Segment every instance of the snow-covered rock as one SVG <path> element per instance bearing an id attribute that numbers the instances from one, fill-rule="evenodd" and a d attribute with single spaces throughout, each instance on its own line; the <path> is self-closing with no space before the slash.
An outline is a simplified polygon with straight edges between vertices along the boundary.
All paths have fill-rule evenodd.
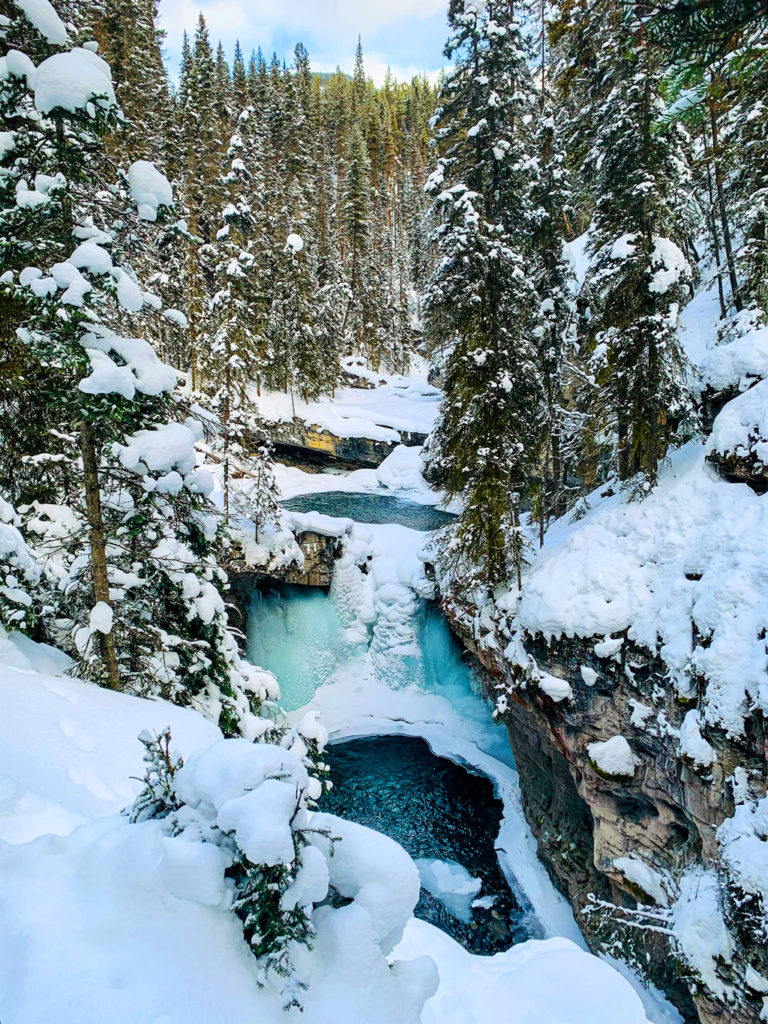
<path id="1" fill-rule="evenodd" d="M 620 777 L 631 777 L 634 773 L 637 764 L 637 760 L 626 738 L 620 735 L 616 735 L 604 741 L 589 744 L 587 749 L 590 760 L 595 764 L 599 771 L 606 775 Z"/>

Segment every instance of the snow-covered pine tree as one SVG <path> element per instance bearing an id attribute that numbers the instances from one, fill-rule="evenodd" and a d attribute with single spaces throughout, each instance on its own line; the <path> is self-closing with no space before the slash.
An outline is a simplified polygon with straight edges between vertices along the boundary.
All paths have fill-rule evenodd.
<path id="1" fill-rule="evenodd" d="M 454 66 L 443 81 L 435 117 L 438 144 L 443 154 L 426 187 L 435 200 L 437 267 L 425 290 L 424 307 L 431 338 L 450 342 L 440 419 L 430 442 L 428 468 L 437 483 L 463 502 L 454 545 L 479 580 L 491 587 L 514 576 L 520 581 L 523 547 L 519 512 L 521 495 L 538 464 L 542 391 L 536 351 L 537 301 L 530 269 L 530 238 L 533 221 L 530 194 L 531 146 L 527 123 L 533 111 L 533 89 L 519 26 L 512 3 L 453 0 L 449 9 L 450 37 L 444 54 Z"/>
<path id="2" fill-rule="evenodd" d="M 213 344 L 205 359 L 203 371 L 212 409 L 218 417 L 223 466 L 224 507 L 226 516 L 232 511 L 248 515 L 251 502 L 257 506 L 253 517 L 258 529 L 275 518 L 277 504 L 269 449 L 256 436 L 255 415 L 249 392 L 260 371 L 259 363 L 266 343 L 268 308 L 263 291 L 263 251 L 267 243 L 263 220 L 251 204 L 250 195 L 260 196 L 264 186 L 260 163 L 256 161 L 252 169 L 245 163 L 259 146 L 246 146 L 246 140 L 254 141 L 250 123 L 253 119 L 253 110 L 249 105 L 241 113 L 236 131 L 230 141 L 221 187 L 223 206 L 220 226 L 212 249 L 217 289 L 211 302 Z M 233 475 L 255 480 L 255 486 L 232 488 Z M 244 462 L 251 449 L 256 449 L 257 472 Z"/>
<path id="3" fill-rule="evenodd" d="M 563 412 L 565 403 L 563 369 L 566 336 L 574 310 L 574 280 L 564 246 L 565 239 L 573 237 L 571 198 L 572 193 L 564 149 L 560 141 L 554 103 L 546 75 L 546 64 L 542 62 L 540 75 L 542 79 L 534 122 L 534 151 L 537 165 L 531 188 L 532 220 L 536 291 L 540 305 L 541 324 L 537 327 L 539 362 L 544 392 L 542 457 L 536 496 L 536 503 L 542 536 L 549 516 L 559 516 L 564 510 L 563 492 L 564 474 L 561 446 L 564 427 Z"/>
<path id="4" fill-rule="evenodd" d="M 18 10 L 4 29 L 9 74 L 0 87 L 0 107 L 13 143 L 4 151 L 0 213 L 0 254 L 3 263 L 2 290 L 16 315 L 15 364 L 5 398 L 11 402 L 35 378 L 39 411 L 23 481 L 26 526 L 45 560 L 45 637 L 59 642 L 76 660 L 75 670 L 111 687 L 161 695 L 203 708 L 227 730 L 256 735 L 252 704 L 260 694 L 254 671 L 241 660 L 228 629 L 222 591 L 226 579 L 213 558 L 218 524 L 204 498 L 213 483 L 207 473 L 195 470 L 195 422 L 175 423 L 175 375 L 136 334 L 158 305 L 155 297 L 142 289 L 131 262 L 135 253 L 158 233 L 156 222 L 169 214 L 173 196 L 168 181 L 150 162 L 138 161 L 115 177 L 102 137 L 119 119 L 109 67 L 88 45 L 76 46 L 62 23 L 32 10 L 37 30 Z M 4 471 L 3 487 L 14 501 L 14 479 Z M 66 467 L 56 478 L 50 472 L 51 464 Z"/>
<path id="5" fill-rule="evenodd" d="M 587 283 L 591 315 L 581 326 L 594 385 L 590 385 L 586 403 L 593 417 L 593 436 L 622 482 L 640 473 L 639 483 L 647 487 L 655 482 L 658 464 L 675 438 L 688 436 L 693 426 L 693 405 L 685 383 L 684 360 L 676 331 L 678 310 L 692 271 L 683 250 L 687 245 L 689 217 L 689 176 L 680 125 L 673 124 L 663 133 L 652 129 L 662 110 L 658 56 L 624 4 L 615 3 L 601 23 L 603 45 L 600 49 L 601 95 L 592 112 L 597 130 L 585 167 L 594 182 L 596 199 L 591 240 L 592 264 Z"/>
<path id="6" fill-rule="evenodd" d="M 129 160 L 144 158 L 154 162 L 166 172 L 174 161 L 170 129 L 172 113 L 168 81 L 163 61 L 162 50 L 164 34 L 156 25 L 158 0 L 103 0 L 100 16 L 95 27 L 101 55 L 110 64 L 117 99 L 125 120 L 108 144 L 111 150 Z"/>

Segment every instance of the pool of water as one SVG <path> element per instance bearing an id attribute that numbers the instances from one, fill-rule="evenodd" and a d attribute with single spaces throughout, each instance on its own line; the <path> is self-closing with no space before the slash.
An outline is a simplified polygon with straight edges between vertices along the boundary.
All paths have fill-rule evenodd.
<path id="1" fill-rule="evenodd" d="M 397 523 L 419 531 L 429 531 L 438 529 L 454 521 L 456 516 L 429 505 L 424 505 L 391 495 L 332 492 L 304 495 L 284 500 L 281 504 L 285 509 L 301 512 L 317 512 L 333 516 L 348 517 L 362 523 L 375 524 Z"/>
<path id="2" fill-rule="evenodd" d="M 404 735 L 351 740 L 333 744 L 327 753 L 334 787 L 322 801 L 322 809 L 383 832 L 399 842 L 415 860 L 450 862 L 449 874 L 460 875 L 455 866 L 459 865 L 483 885 L 470 884 L 473 895 L 464 899 L 466 912 L 457 917 L 455 894 L 432 895 L 440 889 L 427 877 L 432 893 L 422 888 L 415 915 L 437 925 L 475 953 L 492 954 L 528 938 L 523 914 L 501 872 L 494 846 L 503 811 L 502 803 L 494 795 L 491 781 L 432 753 L 424 740 Z"/>

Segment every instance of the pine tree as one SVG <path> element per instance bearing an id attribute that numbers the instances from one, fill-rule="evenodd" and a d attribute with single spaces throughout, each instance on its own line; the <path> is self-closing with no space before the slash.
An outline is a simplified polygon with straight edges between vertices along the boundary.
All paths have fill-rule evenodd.
<path id="1" fill-rule="evenodd" d="M 252 732 L 252 670 L 242 663 L 227 625 L 222 589 L 226 579 L 214 559 L 216 526 L 204 497 L 212 485 L 209 475 L 195 470 L 195 424 L 175 422 L 175 373 L 160 362 L 148 343 L 132 334 L 157 303 L 141 286 L 132 264 L 137 253 L 162 231 L 161 222 L 172 215 L 170 184 L 152 164 L 138 160 L 116 179 L 102 136 L 120 122 L 108 65 L 90 51 L 62 43 L 56 54 L 19 15 L 7 29 L 20 54 L 0 90 L 2 116 L 14 133 L 14 147 L 4 155 L 0 212 L 0 255 L 7 270 L 1 283 L 19 318 L 15 367 L 3 398 L 11 403 L 36 379 L 40 415 L 29 450 L 40 457 L 27 463 L 23 485 L 28 505 L 24 525 L 46 568 L 40 590 L 47 606 L 44 636 L 72 654 L 77 671 L 110 687 L 163 696 L 203 708 L 228 731 Z M 25 54 L 41 61 L 30 88 Z M 19 483 L 3 473 L 2 487 L 10 494 Z M 49 471 L 54 464 L 65 467 L 54 478 Z"/>
<path id="2" fill-rule="evenodd" d="M 520 497 L 537 462 L 540 428 L 541 385 L 534 344 L 537 322 L 534 284 L 527 274 L 527 243 L 532 222 L 527 121 L 532 111 L 533 91 L 520 33 L 511 4 L 490 2 L 482 6 L 463 0 L 453 0 L 449 10 L 450 38 L 444 54 L 454 66 L 442 85 L 436 117 L 437 139 L 444 153 L 426 188 L 434 197 L 434 215 L 440 220 L 434 234 L 438 255 L 437 267 L 425 291 L 425 310 L 432 339 L 451 339 L 439 425 L 431 438 L 427 465 L 434 479 L 452 496 L 461 496 L 465 505 L 455 534 L 460 555 L 480 581 L 492 587 L 514 575 L 520 580 L 523 546 L 519 517 Z"/>
<path id="3" fill-rule="evenodd" d="M 662 111 L 657 54 L 619 4 L 601 26 L 605 42 L 601 64 L 607 98 L 593 110 L 598 132 L 586 165 L 594 180 L 597 197 L 591 241 L 592 269 L 588 282 L 591 316 L 584 326 L 595 384 L 589 401 L 595 430 L 600 436 L 613 438 L 609 457 L 622 482 L 639 473 L 646 487 L 655 482 L 658 465 L 675 436 L 685 436 L 692 426 L 692 404 L 686 388 L 682 353 L 676 333 L 677 313 L 691 271 L 682 249 L 687 243 L 688 173 L 678 125 L 656 134 L 651 127 Z"/>

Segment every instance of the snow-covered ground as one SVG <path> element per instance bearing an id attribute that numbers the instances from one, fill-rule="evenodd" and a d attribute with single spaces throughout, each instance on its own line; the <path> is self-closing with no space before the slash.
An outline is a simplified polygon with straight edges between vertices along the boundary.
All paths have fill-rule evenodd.
<path id="1" fill-rule="evenodd" d="M 299 396 L 280 391 L 257 394 L 255 387 L 251 391 L 251 398 L 260 416 L 269 422 L 290 422 L 296 416 L 308 425 L 328 431 L 339 438 L 362 437 L 379 441 L 400 443 L 401 432 L 430 433 L 435 420 L 441 396 L 441 392 L 426 382 L 427 366 L 420 357 L 414 357 L 414 366 L 409 376 L 364 373 L 359 367 L 356 375 L 364 376 L 377 386 L 370 388 L 345 387 L 338 389 L 334 397 L 322 397 L 316 401 L 304 402 Z"/>
<path id="2" fill-rule="evenodd" d="M 341 908 L 319 907 L 312 913 L 317 933 L 313 950 L 296 950 L 296 965 L 309 986 L 302 996 L 303 1010 L 284 1010 L 278 987 L 260 987 L 257 965 L 243 941 L 240 923 L 230 911 L 220 851 L 190 832 L 169 836 L 164 819 L 133 824 L 115 812 L 136 794 L 142 769 L 137 730 L 171 725 L 175 743 L 193 768 L 183 786 L 221 804 L 220 818 L 241 785 L 234 767 L 251 745 L 236 749 L 197 713 L 104 690 L 89 684 L 49 673 L 66 667 L 46 650 L 2 636 L 3 653 L 21 667 L 0 669 L 3 824 L 14 826 L 0 846 L 0 976 L 14 982 L 0 986 L 0 1018 L 7 1024 L 32 1024 L 53 1018 L 60 1024 L 136 1024 L 208 1024 L 231 1021 L 361 1024 L 481 1024 L 491 1018 L 522 1024 L 546 1019 L 551 1024 L 592 1024 L 598 1008 L 607 1024 L 648 1024 L 640 1000 L 620 975 L 566 939 L 531 941 L 493 958 L 474 957 L 432 926 L 408 919 L 418 893 L 418 874 L 409 857 L 388 838 L 326 815 L 315 815 L 313 825 L 329 824 L 339 838 L 328 862 L 332 883 L 353 902 Z M 239 810 L 238 835 L 247 824 Z M 211 754 L 189 756 L 198 747 Z"/>

